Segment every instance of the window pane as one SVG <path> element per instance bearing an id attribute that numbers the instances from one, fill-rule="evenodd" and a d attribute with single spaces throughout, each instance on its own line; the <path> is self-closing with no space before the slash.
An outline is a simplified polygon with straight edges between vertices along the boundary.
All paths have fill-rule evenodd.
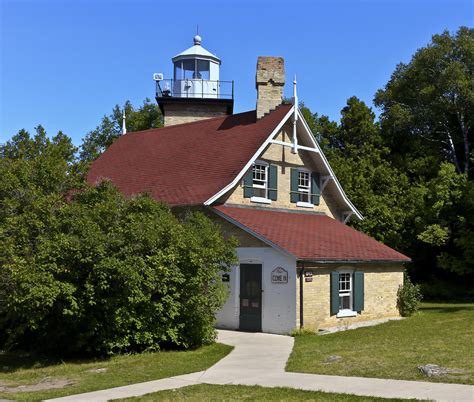
<path id="1" fill-rule="evenodd" d="M 208 80 L 210 79 L 209 66 L 209 61 L 203 60 L 198 60 L 197 63 L 197 74 L 196 78 L 201 79 Z"/>
<path id="2" fill-rule="evenodd" d="M 339 290 L 342 291 L 350 291 L 351 289 L 351 274 L 347 273 L 341 273 L 339 276 Z"/>
<path id="3" fill-rule="evenodd" d="M 298 195 L 300 196 L 299 199 L 302 203 L 303 202 L 309 203 L 310 201 L 309 197 L 309 193 L 307 192 L 302 192 Z"/>
<path id="4" fill-rule="evenodd" d="M 305 188 L 309 190 L 309 173 L 307 172 L 300 172 L 302 171 L 298 172 L 298 183 L 299 187 L 301 187 Z"/>
<path id="5" fill-rule="evenodd" d="M 343 295 L 345 296 L 340 296 L 339 301 L 340 299 L 339 308 L 340 310 L 349 309 L 351 309 L 350 300 L 350 295 Z"/>
<path id="6" fill-rule="evenodd" d="M 184 77 L 186 79 L 192 79 L 194 75 L 195 65 L 195 61 L 193 60 L 185 60 L 183 61 Z"/>
<path id="7" fill-rule="evenodd" d="M 255 164 L 253 168 L 253 178 L 254 182 L 257 181 L 260 183 L 256 183 L 258 184 L 264 184 L 260 182 L 266 182 L 266 166 L 262 165 Z"/>
<path id="8" fill-rule="evenodd" d="M 179 80 L 183 79 L 183 72 L 182 68 L 181 61 L 180 61 L 175 64 L 174 78 L 177 80 Z"/>
<path id="9" fill-rule="evenodd" d="M 267 192 L 266 188 L 253 187 L 253 196 L 257 197 L 266 198 L 267 198 Z"/>

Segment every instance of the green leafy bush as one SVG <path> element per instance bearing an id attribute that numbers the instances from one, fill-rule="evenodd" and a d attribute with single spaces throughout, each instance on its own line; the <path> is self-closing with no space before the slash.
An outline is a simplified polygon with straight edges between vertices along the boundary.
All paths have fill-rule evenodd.
<path id="1" fill-rule="evenodd" d="M 401 316 L 406 317 L 411 316 L 416 313 L 419 307 L 419 304 L 422 298 L 421 290 L 419 285 L 415 285 L 411 282 L 409 277 L 405 273 L 403 285 L 400 285 L 397 294 L 397 307 L 399 311 Z"/>
<path id="2" fill-rule="evenodd" d="M 215 341 L 215 313 L 225 301 L 225 289 L 219 274 L 235 261 L 235 241 L 224 239 L 219 228 L 202 213 L 188 213 L 183 221 L 178 220 L 166 205 L 160 204 L 147 196 L 126 199 L 109 183 L 85 189 L 66 200 L 64 186 L 73 175 L 69 170 L 70 163 L 60 163 L 64 158 L 57 153 L 58 147 L 44 138 L 29 139 L 26 135 L 15 145 L 8 143 L 5 147 L 20 149 L 34 140 L 44 145 L 44 150 L 38 145 L 31 147 L 37 154 L 27 157 L 5 156 L 0 159 L 0 173 L 4 179 L 0 184 L 0 349 L 17 348 L 39 350 L 60 355 L 81 353 L 106 354 L 152 350 L 168 347 L 190 348 Z M 70 187 L 74 189 L 77 183 L 72 180 Z"/>
<path id="3" fill-rule="evenodd" d="M 291 331 L 290 336 L 294 337 L 308 335 L 315 335 L 315 331 L 310 329 L 304 328 L 305 327 L 301 328 L 297 327 L 299 328 L 295 328 Z"/>

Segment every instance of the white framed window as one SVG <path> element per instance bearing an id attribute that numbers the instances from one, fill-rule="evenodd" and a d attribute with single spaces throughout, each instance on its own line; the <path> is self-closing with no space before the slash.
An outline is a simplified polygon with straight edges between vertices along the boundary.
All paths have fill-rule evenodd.
<path id="1" fill-rule="evenodd" d="M 303 170 L 299 170 L 298 173 L 298 183 L 299 201 L 305 203 L 310 203 L 311 184 L 310 175 L 309 171 Z"/>
<path id="2" fill-rule="evenodd" d="M 354 288 L 353 273 L 349 271 L 340 271 L 339 274 L 339 311 L 336 317 L 343 317 L 354 316 L 357 314 L 353 309 L 353 294 Z"/>
<path id="3" fill-rule="evenodd" d="M 353 289 L 352 282 L 352 273 L 340 273 L 339 278 L 339 310 L 352 310 L 352 293 Z"/>
<path id="4" fill-rule="evenodd" d="M 257 201 L 260 199 L 263 200 L 268 200 L 268 164 L 263 162 L 256 162 L 253 166 L 253 184 L 252 182 L 253 188 L 253 195 L 252 200 Z"/>
<path id="5" fill-rule="evenodd" d="M 315 207 L 311 201 L 311 174 L 309 170 L 303 169 L 299 169 L 297 173 L 298 173 L 297 178 L 297 199 L 296 203 L 298 207 L 311 208 Z"/>

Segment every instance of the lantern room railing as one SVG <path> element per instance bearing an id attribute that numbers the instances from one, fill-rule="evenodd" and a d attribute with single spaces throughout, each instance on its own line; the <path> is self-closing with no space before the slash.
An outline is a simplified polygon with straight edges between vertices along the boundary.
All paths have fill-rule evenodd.
<path id="1" fill-rule="evenodd" d="M 196 98 L 219 99 L 234 100 L 234 81 L 221 81 L 198 79 L 182 79 L 178 80 L 170 79 L 163 79 L 165 80 L 156 81 L 156 98 Z"/>

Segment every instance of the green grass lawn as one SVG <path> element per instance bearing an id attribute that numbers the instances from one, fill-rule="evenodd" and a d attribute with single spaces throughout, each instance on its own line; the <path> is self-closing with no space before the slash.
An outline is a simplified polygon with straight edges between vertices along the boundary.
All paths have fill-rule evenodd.
<path id="1" fill-rule="evenodd" d="M 377 326 L 355 329 L 322 336 L 310 335 L 296 336 L 294 349 L 287 364 L 287 371 L 321 374 L 370 377 L 474 384 L 474 304 L 445 304 L 423 303 L 421 309 L 415 316 L 399 321 L 393 321 Z M 463 369 L 466 373 L 455 375 L 429 378 L 421 374 L 417 367 L 426 364 L 435 364 L 449 368 Z M 342 360 L 329 363 L 325 363 L 326 358 L 331 355 L 341 356 Z"/>
<path id="2" fill-rule="evenodd" d="M 154 401 L 257 401 L 300 401 L 304 400 L 317 401 L 352 401 L 356 402 L 381 401 L 385 402 L 390 401 L 401 401 L 401 399 L 390 399 L 351 395 L 299 390 L 288 388 L 267 388 L 256 386 L 224 385 L 215 385 L 202 384 L 176 389 L 157 392 L 140 397 L 123 399 L 119 401 L 137 402 Z"/>
<path id="3" fill-rule="evenodd" d="M 0 354 L 0 386 L 6 386 L 12 387 L 20 385 L 36 384 L 49 378 L 58 379 L 70 379 L 74 384 L 61 389 L 31 392 L 0 392 L 0 398 L 33 401 L 86 392 L 147 381 L 204 370 L 211 366 L 229 353 L 232 347 L 220 344 L 214 344 L 190 351 L 169 351 L 117 356 L 104 360 L 72 361 L 59 362 L 53 360 L 18 354 Z M 107 368 L 105 372 L 97 373 L 87 371 L 99 368 Z"/>

